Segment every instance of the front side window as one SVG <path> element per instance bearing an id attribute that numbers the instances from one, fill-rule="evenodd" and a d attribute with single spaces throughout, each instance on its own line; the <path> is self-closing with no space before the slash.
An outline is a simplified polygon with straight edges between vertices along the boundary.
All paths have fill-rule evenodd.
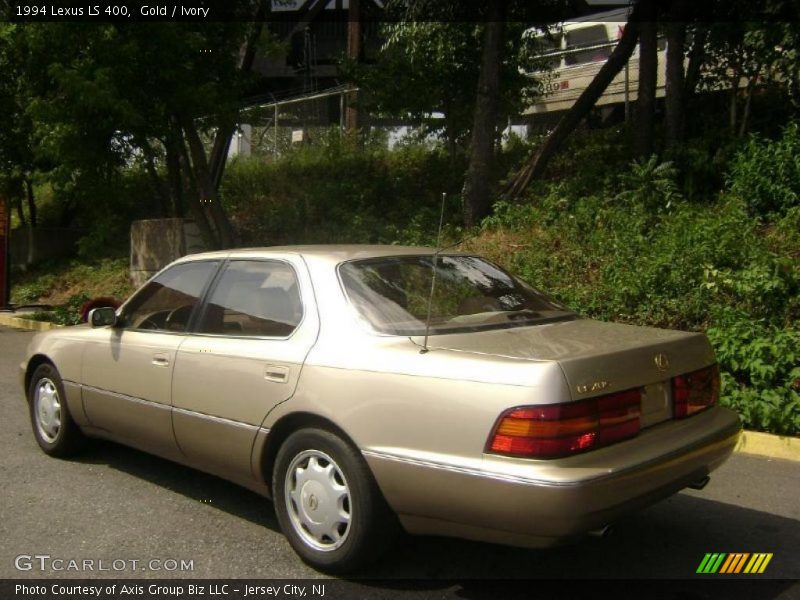
<path id="1" fill-rule="evenodd" d="M 127 328 L 179 332 L 185 331 L 188 325 L 189 319 L 207 283 L 217 268 L 219 261 L 201 261 L 178 264 L 168 269 L 147 284 L 126 304 L 121 317 L 122 325 Z"/>
<path id="2" fill-rule="evenodd" d="M 198 333 L 238 336 L 269 337 L 287 337 L 295 330 L 302 318 L 302 305 L 294 270 L 286 263 L 275 261 L 253 261 L 242 260 L 229 262 L 209 299 L 208 304 L 198 329 Z"/>
<path id="3" fill-rule="evenodd" d="M 574 313 L 486 260 L 471 256 L 437 256 L 426 255 L 376 258 L 343 263 L 339 268 L 340 276 L 348 297 L 362 318 L 378 331 L 398 335 L 422 335 L 425 331 L 435 262 L 436 278 L 430 312 L 430 333 L 435 334 L 524 326 L 560 319 L 573 318 Z"/>

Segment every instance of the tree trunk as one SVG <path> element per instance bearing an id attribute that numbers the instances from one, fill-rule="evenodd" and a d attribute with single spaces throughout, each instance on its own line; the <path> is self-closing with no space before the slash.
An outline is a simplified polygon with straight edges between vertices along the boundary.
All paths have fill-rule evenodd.
<path id="1" fill-rule="evenodd" d="M 561 119 L 544 142 L 516 175 L 505 194 L 508 199 L 518 199 L 526 189 L 531 180 L 540 177 L 550 160 L 570 134 L 588 113 L 613 79 L 624 68 L 635 48 L 639 34 L 638 14 L 640 5 L 637 3 L 617 45 L 606 62 L 577 100 Z"/>
<path id="2" fill-rule="evenodd" d="M 464 226 L 472 227 L 478 224 L 482 218 L 489 214 L 491 207 L 491 191 L 490 182 L 493 159 L 500 84 L 501 52 L 503 47 L 505 27 L 504 16 L 504 0 L 496 0 L 491 4 L 490 19 L 485 26 L 481 66 L 479 75 L 470 151 L 470 158 L 463 189 Z"/>
<path id="3" fill-rule="evenodd" d="M 729 127 L 731 135 L 736 134 L 736 127 L 738 120 L 738 95 L 739 81 L 741 77 L 738 65 L 733 68 L 733 74 L 731 79 L 730 100 Z"/>
<path id="4" fill-rule="evenodd" d="M 670 151 L 675 149 L 681 142 L 683 138 L 685 106 L 684 57 L 684 51 L 686 32 L 686 25 L 683 21 L 685 4 L 684 0 L 675 0 L 670 16 L 671 20 L 667 26 L 666 75 L 665 107 L 666 109 L 665 124 L 666 151 Z"/>
<path id="5" fill-rule="evenodd" d="M 158 201 L 161 217 L 167 217 L 170 213 L 169 191 L 167 186 L 158 174 L 155 165 L 155 154 L 149 142 L 145 139 L 137 142 L 143 153 L 145 160 L 145 169 L 148 174 L 151 188 Z"/>
<path id="6" fill-rule="evenodd" d="M 362 53 L 362 33 L 360 9 L 360 0 L 350 0 L 348 12 L 347 53 L 348 58 L 356 61 L 360 61 Z M 359 126 L 359 112 L 355 104 L 357 100 L 357 92 L 351 91 L 346 97 L 345 128 L 348 133 L 355 132 Z M 351 88 L 354 87 L 351 83 Z"/>
<path id="7" fill-rule="evenodd" d="M 191 156 L 191 162 L 194 178 L 200 198 L 202 204 L 208 207 L 212 221 L 216 229 L 219 244 L 222 249 L 230 248 L 235 245 L 233 229 L 221 205 L 217 191 L 213 185 L 208 166 L 206 154 L 196 128 L 192 120 L 187 118 L 183 125 Z"/>
<path id="8" fill-rule="evenodd" d="M 444 106 L 444 112 L 445 134 L 447 152 L 451 165 L 455 165 L 457 150 L 456 135 L 454 119 L 452 113 L 452 109 L 451 102 L 447 99 Z"/>
<path id="9" fill-rule="evenodd" d="M 164 142 L 166 154 L 167 176 L 168 184 L 172 206 L 172 217 L 181 218 L 185 217 L 185 213 L 183 203 L 183 192 L 181 178 L 181 170 L 179 152 L 176 142 L 173 135 L 169 134 Z"/>
<path id="10" fill-rule="evenodd" d="M 743 137 L 747 131 L 749 123 L 749 119 L 751 110 L 751 103 L 755 85 L 761 69 L 759 65 L 754 74 L 748 78 L 748 81 L 745 93 L 745 101 L 738 133 L 739 137 Z"/>
<path id="11" fill-rule="evenodd" d="M 30 227 L 36 227 L 38 223 L 37 210 L 31 178 L 25 177 L 24 179 L 24 183 L 26 191 L 27 204 L 28 210 Z"/>
<path id="12" fill-rule="evenodd" d="M 219 189 L 227 160 L 229 146 L 236 127 L 236 123 L 227 123 L 219 127 L 215 137 L 209 159 L 209 168 L 214 189 Z M 247 72 L 251 70 L 254 62 L 257 44 L 263 30 L 263 23 L 268 9 L 265 0 L 261 0 L 254 21 L 253 27 L 240 50 L 239 70 Z"/>
<path id="13" fill-rule="evenodd" d="M 24 212 L 22 199 L 18 196 L 15 203 L 14 201 L 14 207 L 17 213 L 18 218 L 20 222 L 21 227 L 27 227 L 27 221 Z"/>
<path id="14" fill-rule="evenodd" d="M 176 122 L 174 126 L 176 133 L 173 137 L 179 166 L 179 172 L 183 180 L 183 191 L 182 196 L 189 211 L 196 224 L 206 246 L 210 249 L 220 249 L 221 245 L 218 236 L 211 226 L 203 206 L 197 183 L 187 151 L 182 132 Z"/>
<path id="15" fill-rule="evenodd" d="M 654 3 L 647 3 L 643 5 L 643 13 L 640 34 L 639 53 L 640 57 L 636 108 L 635 113 L 634 148 L 635 155 L 640 158 L 648 157 L 653 153 L 654 145 L 655 100 L 658 69 L 656 7 Z"/>
<path id="16" fill-rule="evenodd" d="M 700 77 L 701 68 L 705 58 L 705 45 L 708 34 L 708 27 L 704 25 L 698 25 L 694 27 L 692 45 L 689 55 L 685 78 L 685 99 L 690 99 L 695 93 Z"/>

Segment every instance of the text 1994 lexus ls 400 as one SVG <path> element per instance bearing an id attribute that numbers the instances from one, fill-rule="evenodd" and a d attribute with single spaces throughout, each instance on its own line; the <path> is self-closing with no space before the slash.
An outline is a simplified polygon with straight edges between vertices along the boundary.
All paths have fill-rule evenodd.
<path id="1" fill-rule="evenodd" d="M 422 248 L 386 246 L 301 246 L 205 253 L 176 260 L 136 292 L 120 309 L 95 309 L 88 324 L 36 335 L 20 368 L 36 441 L 47 454 L 66 457 L 87 437 L 107 438 L 221 476 L 272 498 L 281 527 L 302 559 L 327 571 L 351 571 L 379 553 L 393 531 L 453 536 L 523 546 L 546 546 L 601 529 L 620 516 L 690 486 L 700 487 L 733 450 L 741 429 L 737 414 L 717 405 L 720 373 L 705 335 L 600 322 L 582 318 L 481 257 Z"/>

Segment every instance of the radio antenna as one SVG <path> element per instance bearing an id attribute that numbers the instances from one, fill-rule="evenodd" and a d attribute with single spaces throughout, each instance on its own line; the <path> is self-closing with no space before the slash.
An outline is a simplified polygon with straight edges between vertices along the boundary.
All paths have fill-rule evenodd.
<path id="1" fill-rule="evenodd" d="M 433 297 L 435 290 L 436 279 L 438 260 L 439 254 L 445 249 L 441 247 L 441 236 L 443 225 L 443 219 L 447 194 L 443 191 L 442 196 L 440 212 L 440 217 L 437 234 L 436 250 L 433 255 L 432 266 L 432 276 L 431 285 L 427 309 L 426 323 L 423 347 L 420 351 L 421 355 L 427 353 L 429 348 L 427 346 L 429 335 Z"/>

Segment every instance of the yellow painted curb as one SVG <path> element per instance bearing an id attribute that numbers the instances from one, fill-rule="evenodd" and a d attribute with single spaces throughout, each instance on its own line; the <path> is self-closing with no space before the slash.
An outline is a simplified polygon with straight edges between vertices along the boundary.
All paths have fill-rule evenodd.
<path id="1" fill-rule="evenodd" d="M 50 322 L 34 320 L 16 316 L 12 314 L 0 314 L 0 325 L 21 329 L 40 331 L 45 331 L 62 327 L 61 325 L 55 324 Z"/>
<path id="2" fill-rule="evenodd" d="M 739 452 L 774 458 L 789 460 L 800 461 L 800 438 L 788 436 L 781 436 L 759 432 L 743 431 L 735 450 Z"/>

